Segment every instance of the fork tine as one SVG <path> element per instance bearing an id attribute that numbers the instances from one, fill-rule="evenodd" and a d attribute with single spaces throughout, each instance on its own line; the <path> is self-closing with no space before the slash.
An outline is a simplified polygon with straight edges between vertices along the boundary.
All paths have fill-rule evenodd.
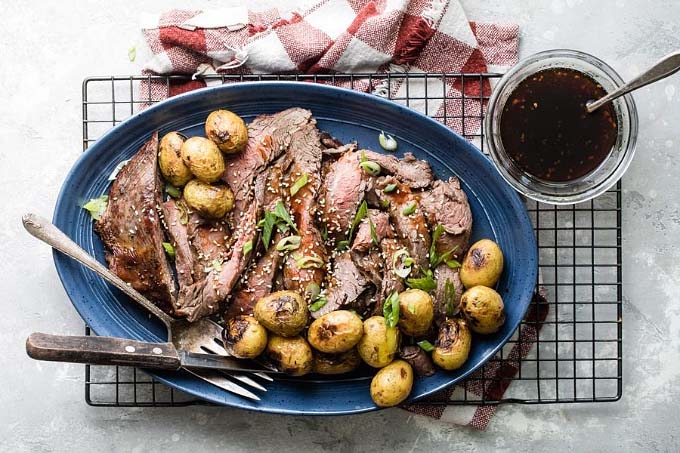
<path id="1" fill-rule="evenodd" d="M 223 376 L 215 374 L 210 374 L 202 372 L 198 372 L 186 369 L 185 370 L 193 375 L 214 385 L 224 390 L 255 401 L 260 401 L 260 397 Z"/>
<path id="2" fill-rule="evenodd" d="M 274 380 L 272 377 L 267 374 L 263 372 L 255 372 L 254 375 L 260 378 L 270 382 L 273 382 Z"/>
<path id="3" fill-rule="evenodd" d="M 239 381 L 256 389 L 262 391 L 266 392 L 268 390 L 256 381 L 250 378 L 247 374 L 235 373 L 224 373 L 228 376 Z"/>

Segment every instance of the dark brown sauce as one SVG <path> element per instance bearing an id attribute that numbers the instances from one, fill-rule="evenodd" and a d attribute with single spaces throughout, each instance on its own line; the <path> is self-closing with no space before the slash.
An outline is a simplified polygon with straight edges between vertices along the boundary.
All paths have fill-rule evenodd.
<path id="1" fill-rule="evenodd" d="M 538 72 L 522 81 L 515 89 L 504 106 L 500 124 L 501 140 L 507 153 L 523 171 L 546 180 L 559 182 L 572 180 L 585 175 L 597 168 L 608 155 L 616 141 L 617 133 L 616 115 L 611 102 L 592 113 L 587 112 L 585 106 L 588 101 L 597 99 L 607 94 L 602 86 L 590 77 L 578 71 L 564 68 L 555 68 Z"/>

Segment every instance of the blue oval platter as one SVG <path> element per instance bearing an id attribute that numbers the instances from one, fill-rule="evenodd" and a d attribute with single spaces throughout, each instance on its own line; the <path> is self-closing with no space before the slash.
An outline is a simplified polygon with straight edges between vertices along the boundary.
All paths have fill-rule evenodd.
<path id="1" fill-rule="evenodd" d="M 530 303 L 536 280 L 538 257 L 533 228 L 520 197 L 507 185 L 487 158 L 472 144 L 443 125 L 408 108 L 376 96 L 318 84 L 294 82 L 256 82 L 226 85 L 194 91 L 169 99 L 143 111 L 115 127 L 92 146 L 77 160 L 62 186 L 54 213 L 54 224 L 101 262 L 105 262 L 103 246 L 94 231 L 89 215 L 80 207 L 88 200 L 109 192 L 108 177 L 121 160 L 129 159 L 156 129 L 162 134 L 175 130 L 188 135 L 204 135 L 204 120 L 212 110 L 226 108 L 240 115 L 248 122 L 259 114 L 274 113 L 293 106 L 310 109 L 318 122 L 318 127 L 345 142 L 358 141 L 360 147 L 381 151 L 377 137 L 382 130 L 398 139 L 398 156 L 409 150 L 418 158 L 428 160 L 439 180 L 458 175 L 469 199 L 473 215 L 473 239 L 490 238 L 497 242 L 504 252 L 505 268 L 497 289 L 505 301 L 506 321 L 499 333 L 486 336 L 475 335 L 469 359 L 462 368 L 453 372 L 438 371 L 433 377 L 415 379 L 409 403 L 450 386 L 466 377 L 495 355 L 516 330 Z M 157 379 L 176 389 L 217 404 L 272 413 L 328 415 L 358 413 L 377 409 L 369 395 L 370 375 L 345 378 L 276 378 L 258 403 L 236 396 L 182 372 L 153 372 Z M 164 327 L 119 292 L 90 271 L 62 254 L 55 252 L 54 257 L 57 270 L 66 291 L 77 311 L 96 334 L 150 341 L 165 341 Z"/>

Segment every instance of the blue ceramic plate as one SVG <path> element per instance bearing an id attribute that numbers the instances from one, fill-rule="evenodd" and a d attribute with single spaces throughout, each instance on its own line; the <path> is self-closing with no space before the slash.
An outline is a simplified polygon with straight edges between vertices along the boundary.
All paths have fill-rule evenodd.
<path id="1" fill-rule="evenodd" d="M 410 400 L 415 400 L 452 385 L 471 373 L 492 357 L 506 343 L 518 326 L 529 305 L 537 274 L 537 250 L 532 227 L 520 198 L 503 180 L 490 162 L 469 142 L 437 122 L 412 110 L 375 96 L 322 85 L 290 82 L 257 82 L 221 86 L 196 91 L 172 98 L 140 113 L 111 130 L 78 159 L 63 185 L 55 208 L 54 223 L 86 250 L 104 263 L 104 249 L 94 231 L 88 213 L 80 208 L 88 199 L 107 193 L 109 185 L 108 177 L 119 162 L 132 156 L 154 131 L 159 130 L 161 134 L 176 130 L 188 135 L 203 135 L 204 120 L 210 111 L 221 108 L 232 110 L 249 121 L 259 114 L 276 112 L 294 106 L 310 109 L 318 121 L 318 127 L 345 142 L 357 140 L 361 147 L 379 150 L 378 135 L 383 130 L 395 136 L 399 145 L 398 154 L 408 151 L 430 162 L 438 178 L 445 179 L 452 175 L 459 176 L 470 201 L 474 220 L 473 239 L 490 238 L 498 242 L 505 255 L 505 269 L 498 286 L 506 307 L 506 323 L 497 334 L 486 336 L 475 336 L 469 359 L 462 368 L 454 372 L 439 371 L 430 378 L 416 378 Z M 343 414 L 364 412 L 376 409 L 369 395 L 370 377 L 365 375 L 342 379 L 278 379 L 269 385 L 260 402 L 253 402 L 231 394 L 182 372 L 153 374 L 161 381 L 180 390 L 215 403 L 259 411 L 296 414 Z M 87 269 L 59 253 L 55 253 L 54 260 L 63 285 L 77 311 L 96 334 L 150 341 L 165 340 L 164 328 L 115 289 Z"/>

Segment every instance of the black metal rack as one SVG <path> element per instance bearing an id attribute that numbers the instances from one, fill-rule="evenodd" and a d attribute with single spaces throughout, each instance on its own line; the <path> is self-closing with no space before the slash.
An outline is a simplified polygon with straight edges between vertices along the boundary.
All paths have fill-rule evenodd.
<path id="1" fill-rule="evenodd" d="M 533 304 L 515 335 L 501 352 L 465 382 L 445 394 L 427 400 L 427 404 L 439 405 L 496 404 L 512 402 L 525 404 L 616 401 L 622 396 L 622 294 L 621 189 L 620 185 L 591 201 L 572 206 L 554 206 L 527 200 L 526 206 L 535 229 L 539 251 L 540 286 L 545 290 L 546 302 Z M 464 136 L 484 149 L 482 121 L 490 84 L 499 74 L 354 74 L 350 75 L 211 75 L 204 80 L 220 83 L 271 80 L 284 80 L 339 84 L 351 87 L 360 85 L 370 91 L 382 85 L 390 99 L 419 110 L 446 124 L 456 126 Z M 174 84 L 189 81 L 187 76 L 112 76 L 87 78 L 83 83 L 83 145 L 84 151 L 105 132 L 145 106 L 164 98 Z M 85 366 L 85 397 L 88 404 L 95 406 L 175 406 L 205 403 L 167 387 L 134 368 L 97 366 Z M 452 81 L 456 83 L 457 90 L 448 90 Z M 168 91 L 157 97 L 159 87 Z M 440 106 L 435 113 L 431 104 Z"/>

